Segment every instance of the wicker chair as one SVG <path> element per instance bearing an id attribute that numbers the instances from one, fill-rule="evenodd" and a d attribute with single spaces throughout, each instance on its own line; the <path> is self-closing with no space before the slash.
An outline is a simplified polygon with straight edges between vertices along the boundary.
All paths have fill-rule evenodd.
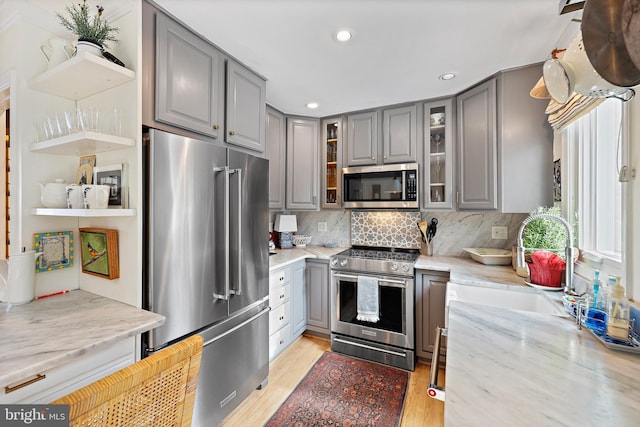
<path id="1" fill-rule="evenodd" d="M 148 426 L 159 427 L 187 426 L 191 425 L 202 352 L 203 340 L 201 336 L 195 335 L 137 362 L 61 398 L 51 403 L 70 405 L 70 426 L 82 426 L 82 425 L 111 427 Z"/>

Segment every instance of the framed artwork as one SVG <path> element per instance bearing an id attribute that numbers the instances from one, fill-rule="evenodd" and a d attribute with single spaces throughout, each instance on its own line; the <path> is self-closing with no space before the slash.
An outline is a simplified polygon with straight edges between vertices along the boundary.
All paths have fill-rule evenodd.
<path id="1" fill-rule="evenodd" d="M 43 252 L 36 262 L 36 272 L 43 272 L 72 267 L 74 264 L 74 240 L 72 231 L 61 231 L 59 232 L 52 232 L 38 233 L 34 234 L 34 248 L 36 252 Z"/>
<path id="2" fill-rule="evenodd" d="M 101 185 L 106 185 L 110 186 L 110 190 L 108 206 L 110 208 L 128 208 L 128 176 L 126 163 L 112 165 L 95 167 L 93 180 L 94 184 Z"/>
<path id="3" fill-rule="evenodd" d="M 82 272 L 111 280 L 119 278 L 118 231 L 113 229 L 93 228 L 79 228 L 80 235 Z"/>
<path id="4" fill-rule="evenodd" d="M 85 184 L 88 185 L 92 184 L 93 176 L 94 175 L 93 170 L 95 166 L 96 162 L 96 156 L 94 155 L 81 156 L 79 160 L 79 165 L 76 176 L 76 184 L 81 185 Z"/>
<path id="5" fill-rule="evenodd" d="M 554 177 L 553 186 L 554 202 L 561 202 L 562 198 L 561 193 L 561 160 L 559 159 L 554 161 Z"/>

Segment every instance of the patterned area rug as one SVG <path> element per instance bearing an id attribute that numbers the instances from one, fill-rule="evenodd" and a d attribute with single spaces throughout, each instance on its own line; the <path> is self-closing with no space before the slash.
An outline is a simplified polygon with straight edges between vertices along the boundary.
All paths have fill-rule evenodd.
<path id="1" fill-rule="evenodd" d="M 399 426 L 401 418 L 409 374 L 405 371 L 331 352 L 325 352 L 276 412 L 265 425 L 269 427 L 318 426 L 336 426 L 340 427 L 363 426 L 377 426 L 386 427 Z"/>

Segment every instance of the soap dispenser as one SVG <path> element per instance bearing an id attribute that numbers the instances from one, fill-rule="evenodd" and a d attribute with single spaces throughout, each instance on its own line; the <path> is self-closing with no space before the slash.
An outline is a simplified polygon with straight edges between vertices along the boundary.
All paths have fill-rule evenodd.
<path id="1" fill-rule="evenodd" d="M 615 284 L 608 302 L 607 333 L 611 338 L 627 342 L 629 335 L 630 305 L 628 300 L 625 295 L 625 291 L 620 282 L 620 277 L 618 276 L 615 280 Z"/>
<path id="2" fill-rule="evenodd" d="M 596 269 L 591 285 L 587 290 L 587 308 L 585 320 L 585 325 L 595 331 L 604 332 L 606 325 L 606 311 L 607 309 L 605 292 L 599 277 L 600 272 Z"/>

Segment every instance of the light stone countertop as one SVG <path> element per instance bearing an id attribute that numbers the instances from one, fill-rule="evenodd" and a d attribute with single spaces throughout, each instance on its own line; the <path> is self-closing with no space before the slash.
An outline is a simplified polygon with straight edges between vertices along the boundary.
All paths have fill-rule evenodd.
<path id="1" fill-rule="evenodd" d="M 65 364 L 91 351 L 101 350 L 116 342 L 145 332 L 163 324 L 165 320 L 164 316 L 134 307 L 114 300 L 81 290 L 75 290 L 68 293 L 33 301 L 27 304 L 10 306 L 5 303 L 0 304 L 0 335 L 2 339 L 2 346 L 0 352 L 0 387 L 50 369 Z"/>
<path id="2" fill-rule="evenodd" d="M 427 256 L 421 255 L 417 261 L 415 267 L 416 270 L 422 270 L 445 271 L 450 273 L 449 281 L 453 283 L 474 285 L 472 284 L 489 284 L 495 287 L 503 287 L 500 285 L 516 285 L 529 287 L 524 283 L 524 279 L 516 274 L 511 265 L 505 266 L 491 266 L 482 264 L 475 261 L 468 257 L 448 256 Z"/>
<path id="3" fill-rule="evenodd" d="M 332 256 L 347 249 L 346 247 L 329 248 L 322 246 L 307 246 L 303 248 L 279 249 L 273 250 L 278 254 L 269 256 L 269 266 L 270 272 L 280 268 L 308 258 L 327 260 Z"/>
<path id="4" fill-rule="evenodd" d="M 447 347 L 446 374 L 445 426 L 617 426 L 637 426 L 640 419 L 640 355 L 611 350 L 602 345 L 587 329 L 577 330 L 574 319 L 529 312 L 501 309 L 453 301 L 449 307 L 449 323 Z"/>

